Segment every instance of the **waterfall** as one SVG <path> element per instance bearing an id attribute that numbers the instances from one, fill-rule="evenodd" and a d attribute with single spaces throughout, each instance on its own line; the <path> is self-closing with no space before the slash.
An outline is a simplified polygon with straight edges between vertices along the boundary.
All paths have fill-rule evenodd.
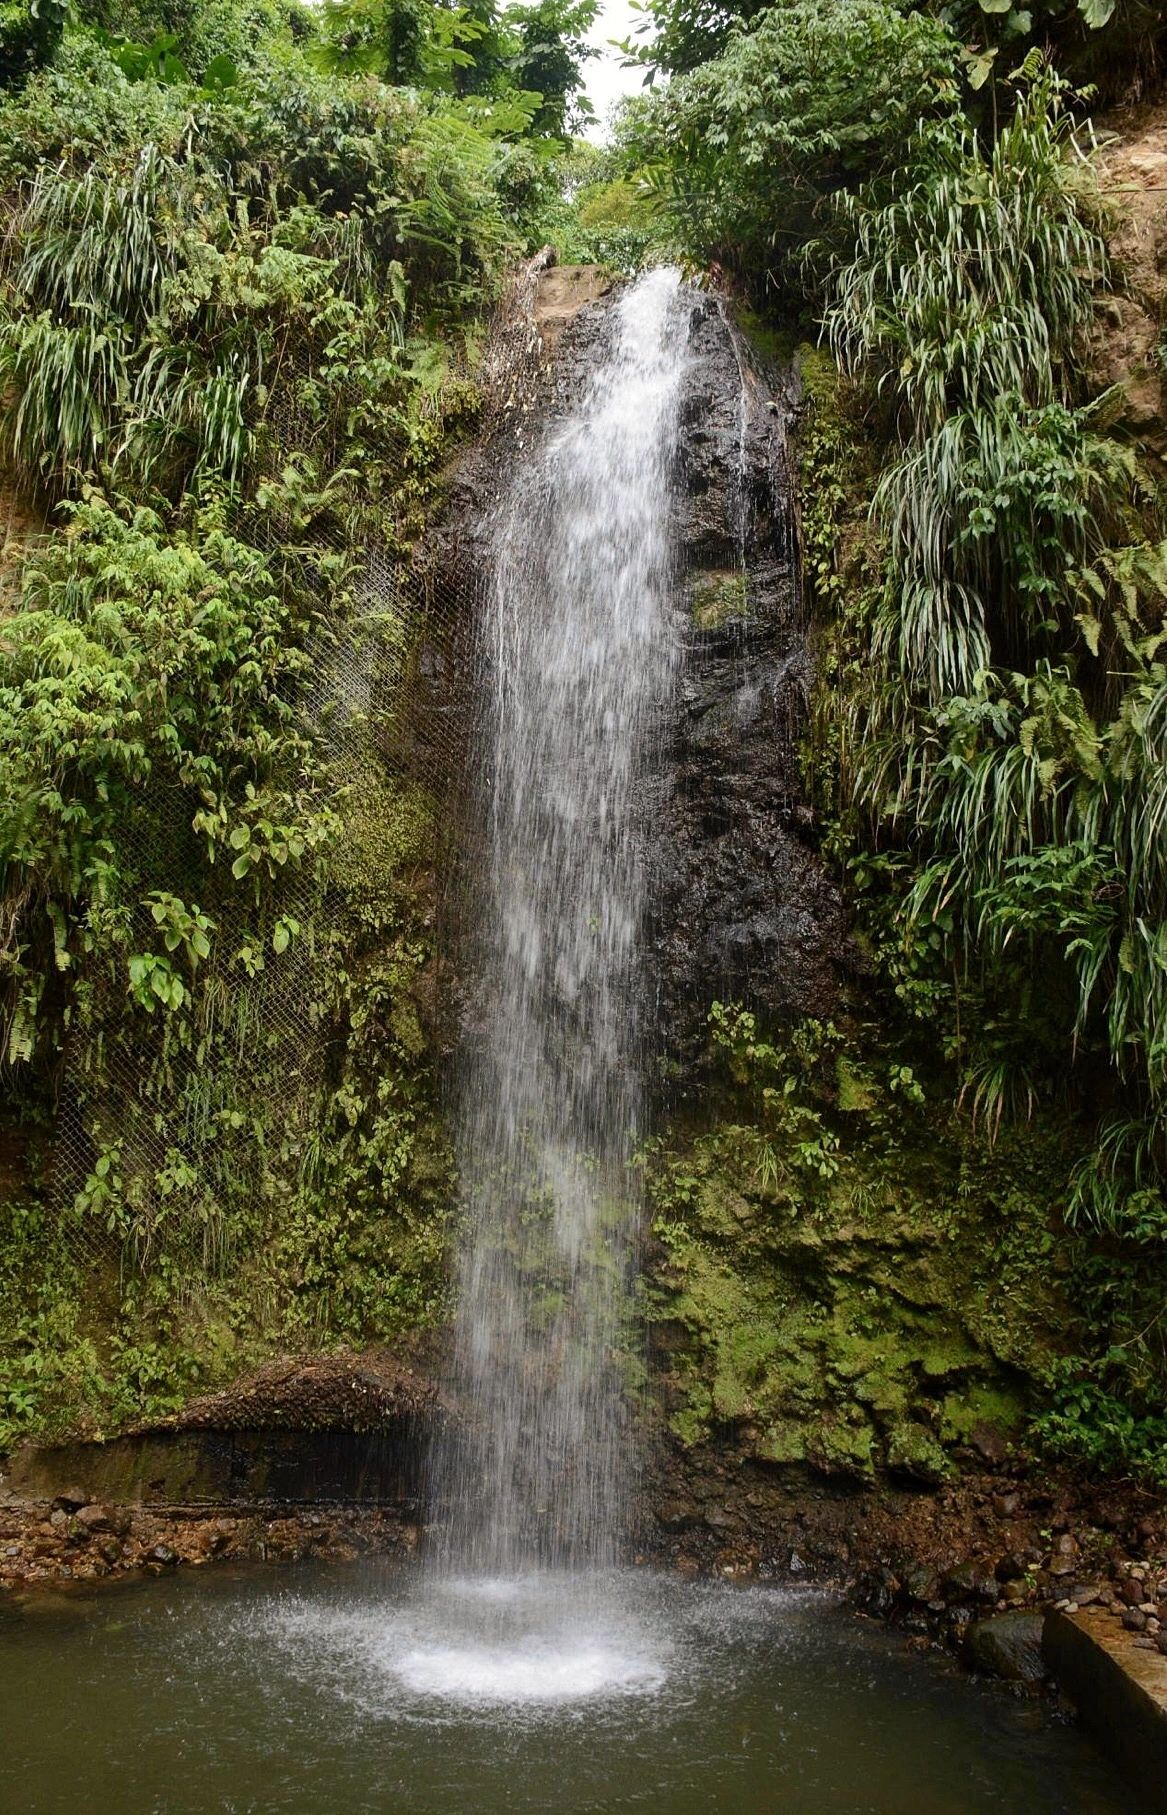
<path id="1" fill-rule="evenodd" d="M 672 603 L 671 476 L 692 298 L 674 270 L 653 270 L 627 289 L 608 313 L 608 345 L 574 414 L 514 470 L 493 526 L 486 612 L 487 685 L 479 764 L 488 847 L 473 904 L 482 1011 L 461 1055 L 457 1139 L 468 1221 L 461 1254 L 457 1371 L 465 1429 L 452 1470 L 450 1557 L 461 1571 L 502 1575 L 538 1566 L 600 1567 L 614 1560 L 625 1516 L 630 1464 L 621 1358 L 628 1278 L 639 1205 L 631 1162 L 640 1127 L 644 1030 L 637 1012 L 646 888 L 639 833 L 646 775 L 679 660 L 680 638 Z"/>

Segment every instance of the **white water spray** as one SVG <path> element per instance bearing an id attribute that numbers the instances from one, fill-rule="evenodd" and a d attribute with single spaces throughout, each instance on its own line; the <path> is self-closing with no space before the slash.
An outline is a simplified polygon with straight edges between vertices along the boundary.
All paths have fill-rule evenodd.
<path id="1" fill-rule="evenodd" d="M 629 1460 L 618 1355 L 637 1196 L 629 1165 L 641 1117 L 641 1036 L 636 1012 L 646 891 L 636 824 L 638 789 L 669 699 L 680 651 L 671 595 L 670 480 L 692 300 L 675 271 L 653 270 L 629 288 L 610 313 L 611 344 L 574 416 L 515 472 L 495 525 L 487 612 L 489 700 L 482 747 L 489 828 L 487 872 L 477 912 L 485 1033 L 463 1053 L 459 1154 L 470 1219 L 462 1259 L 457 1361 L 466 1432 L 447 1490 L 453 1505 L 449 1555 L 459 1572 L 515 1574 L 539 1566 L 595 1569 L 614 1560 L 624 1523 Z"/>

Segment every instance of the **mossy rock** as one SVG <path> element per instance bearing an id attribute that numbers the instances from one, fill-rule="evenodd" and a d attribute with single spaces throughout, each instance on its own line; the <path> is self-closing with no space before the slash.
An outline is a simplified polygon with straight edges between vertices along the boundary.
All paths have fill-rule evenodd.
<path id="1" fill-rule="evenodd" d="M 933 1433 L 924 1424 L 908 1421 L 895 1426 L 888 1440 L 886 1452 L 886 1462 L 889 1469 L 929 1485 L 937 1485 L 952 1472 L 952 1464 L 944 1449 Z"/>
<path id="2" fill-rule="evenodd" d="M 748 1081 L 718 1099 L 724 1119 L 667 1143 L 655 1156 L 648 1183 L 666 1258 L 646 1282 L 649 1315 L 686 1334 L 658 1362 L 685 1403 L 670 1422 L 684 1442 L 694 1442 L 732 1426 L 761 1460 L 812 1463 L 865 1476 L 882 1467 L 929 1484 L 943 1480 L 979 1428 L 1014 1437 L 1041 1391 L 1042 1369 L 1067 1341 L 1070 1314 L 1048 1260 L 1048 1231 L 1064 1176 L 1058 1135 L 1002 1136 L 991 1149 L 957 1116 L 900 1104 L 878 1085 L 879 1067 L 863 1052 L 832 1067 L 830 1113 L 838 1144 L 827 1176 L 806 1169 L 799 1148 L 811 1109 L 786 1110 L 788 1134 L 774 1115 L 750 1125 Z M 822 1094 L 814 1100 L 812 1126 L 825 1126 Z"/>
<path id="3" fill-rule="evenodd" d="M 690 610 L 694 624 L 702 631 L 717 632 L 733 621 L 744 619 L 748 614 L 747 579 L 743 571 L 718 570 L 701 573 L 693 578 L 690 589 Z"/>

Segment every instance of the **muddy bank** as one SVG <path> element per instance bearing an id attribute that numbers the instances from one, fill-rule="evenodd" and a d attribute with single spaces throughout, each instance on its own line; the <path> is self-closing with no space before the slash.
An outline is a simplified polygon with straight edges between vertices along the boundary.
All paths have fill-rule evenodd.
<path id="1" fill-rule="evenodd" d="M 1037 1683 L 1043 1675 L 1035 1634 L 1014 1621 L 984 1637 L 985 1622 L 1055 1607 L 1094 1608 L 1146 1649 L 1167 1652 L 1167 1511 L 1162 1498 L 1131 1486 L 1093 1485 L 1040 1465 L 987 1431 L 961 1455 L 959 1471 L 940 1486 L 886 1476 L 864 1482 L 842 1473 L 761 1462 L 730 1438 L 687 1447 L 659 1434 L 649 1453 L 630 1556 L 686 1576 L 831 1585 L 864 1613 L 892 1622 L 920 1645 L 941 1643 L 983 1672 Z M 443 1403 L 420 1375 L 400 1376 L 369 1357 L 273 1369 L 159 1427 L 113 1441 L 28 1451 L 11 1459 L 0 1483 L 0 1589 L 24 1592 L 55 1584 L 232 1561 L 351 1560 L 362 1554 L 421 1552 L 427 1543 L 424 1460 L 426 1416 Z M 327 1428 L 330 1413 L 358 1394 L 364 1429 Z M 223 1456 L 242 1454 L 267 1474 L 224 1473 Z M 363 1472 L 346 1476 L 336 1458 L 364 1458 Z M 278 1480 L 280 1490 L 257 1494 L 248 1482 Z M 264 1428 L 256 1423 L 264 1406 L 281 1413 Z M 369 1402 L 380 1397 L 380 1426 L 376 1429 Z"/>
<path id="2" fill-rule="evenodd" d="M 413 1553 L 420 1543 L 419 1527 L 396 1511 L 373 1506 L 291 1508 L 282 1503 L 209 1509 L 206 1505 L 132 1507 L 89 1501 L 80 1485 L 48 1501 L 0 1498 L 0 1590 L 14 1595 L 69 1584 L 141 1574 L 159 1575 L 180 1567 L 199 1567 L 215 1562 L 293 1562 L 311 1558 L 345 1563 L 365 1554 Z"/>
<path id="3" fill-rule="evenodd" d="M 995 1454 L 968 1461 L 961 1475 L 939 1488 L 886 1480 L 861 1485 L 814 1471 L 769 1468 L 725 1446 L 708 1445 L 695 1453 L 663 1448 L 651 1475 L 643 1546 L 655 1561 L 689 1575 L 711 1573 L 734 1579 L 821 1581 L 837 1584 L 856 1608 L 967 1655 L 970 1628 L 987 1617 L 1060 1605 L 1108 1607 L 1153 1646 L 1167 1626 L 1167 1513 L 1162 1498 L 1133 1487 L 1084 1483 L 1068 1471 L 1046 1470 L 1025 1457 Z M 979 1666 L 995 1673 L 985 1655 Z"/>

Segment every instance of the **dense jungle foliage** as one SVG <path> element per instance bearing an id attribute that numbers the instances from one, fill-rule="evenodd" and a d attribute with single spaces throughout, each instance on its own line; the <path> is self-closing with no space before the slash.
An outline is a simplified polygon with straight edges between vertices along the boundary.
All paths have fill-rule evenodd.
<path id="1" fill-rule="evenodd" d="M 0 638 L 0 1025 L 6 1105 L 0 1282 L 0 1436 L 58 1420 L 108 1427 L 234 1370 L 267 1344 L 359 1340 L 424 1322 L 442 1300 L 450 1172 L 418 1011 L 432 964 L 434 814 L 424 777 L 392 781 L 384 759 L 398 677 L 413 658 L 401 568 L 452 443 L 475 423 L 480 328 L 507 272 L 563 208 L 560 178 L 591 7 L 547 1 L 502 12 L 425 5 L 6 7 L 0 13 L 0 191 L 0 448 L 11 531 Z"/>
<path id="2" fill-rule="evenodd" d="M 1161 459 L 1124 426 L 1122 397 L 1091 384 L 1088 356 L 1106 294 L 1124 280 L 1107 255 L 1111 214 L 1098 182 L 1094 119 L 1103 103 L 1156 92 L 1167 30 L 1163 8 L 1139 5 L 909 7 L 872 0 L 735 9 L 651 3 L 641 57 L 658 81 L 622 120 L 616 143 L 677 246 L 694 262 L 714 262 L 787 343 L 814 337 L 801 359 L 810 399 L 801 444 L 807 573 L 822 623 L 820 687 L 807 763 L 881 983 L 919 1075 L 950 1079 L 965 1121 L 990 1148 L 1006 1128 L 1063 1129 L 1064 1169 L 1045 1186 L 1081 1350 L 1049 1367 L 1039 1430 L 1052 1448 L 1166 1478 L 1167 1303 L 1167 792 L 1167 552 Z"/>
<path id="3" fill-rule="evenodd" d="M 868 1163 L 905 1174 L 904 1151 L 960 1137 L 959 1196 L 980 1200 L 1005 1163 L 1026 1183 L 1000 1250 L 1027 1293 L 1053 1265 L 1067 1306 L 1060 1357 L 1024 1361 L 1041 1382 L 1034 1434 L 1054 1453 L 1167 1480 L 1167 579 L 1162 462 L 1124 423 L 1121 400 L 1091 380 L 1090 350 L 1116 271 L 1096 151 L 1107 107 L 1156 94 L 1167 55 L 1167 18 L 1150 0 L 794 1 L 768 6 L 649 0 L 628 51 L 647 77 L 601 149 L 578 140 L 591 0 L 451 7 L 422 0 L 96 4 L 0 3 L 0 456 L 26 543 L 0 576 L 0 962 L 10 1190 L 0 1251 L 0 1438 L 69 1421 L 107 1427 L 231 1372 L 266 1344 L 369 1340 L 439 1314 L 451 1177 L 423 1030 L 433 963 L 434 802 L 422 783 L 390 780 L 388 693 L 351 712 L 346 673 L 398 674 L 415 656 L 394 575 L 439 493 L 442 462 L 475 423 L 482 324 L 509 267 L 540 243 L 623 270 L 662 255 L 716 276 L 772 351 L 797 358 L 807 396 L 798 438 L 806 573 L 818 625 L 820 679 L 805 756 L 831 859 L 848 882 L 879 1013 L 783 1070 L 783 1115 L 772 1125 L 780 1036 L 714 1017 L 710 1063 L 754 1132 L 655 1161 L 658 1216 L 688 1293 L 720 1229 L 713 1172 L 766 1199 L 786 1140 L 816 1202 L 840 1168 L 872 1204 Z M 847 1154 L 846 1116 L 878 1101 L 874 1124 Z"/>

